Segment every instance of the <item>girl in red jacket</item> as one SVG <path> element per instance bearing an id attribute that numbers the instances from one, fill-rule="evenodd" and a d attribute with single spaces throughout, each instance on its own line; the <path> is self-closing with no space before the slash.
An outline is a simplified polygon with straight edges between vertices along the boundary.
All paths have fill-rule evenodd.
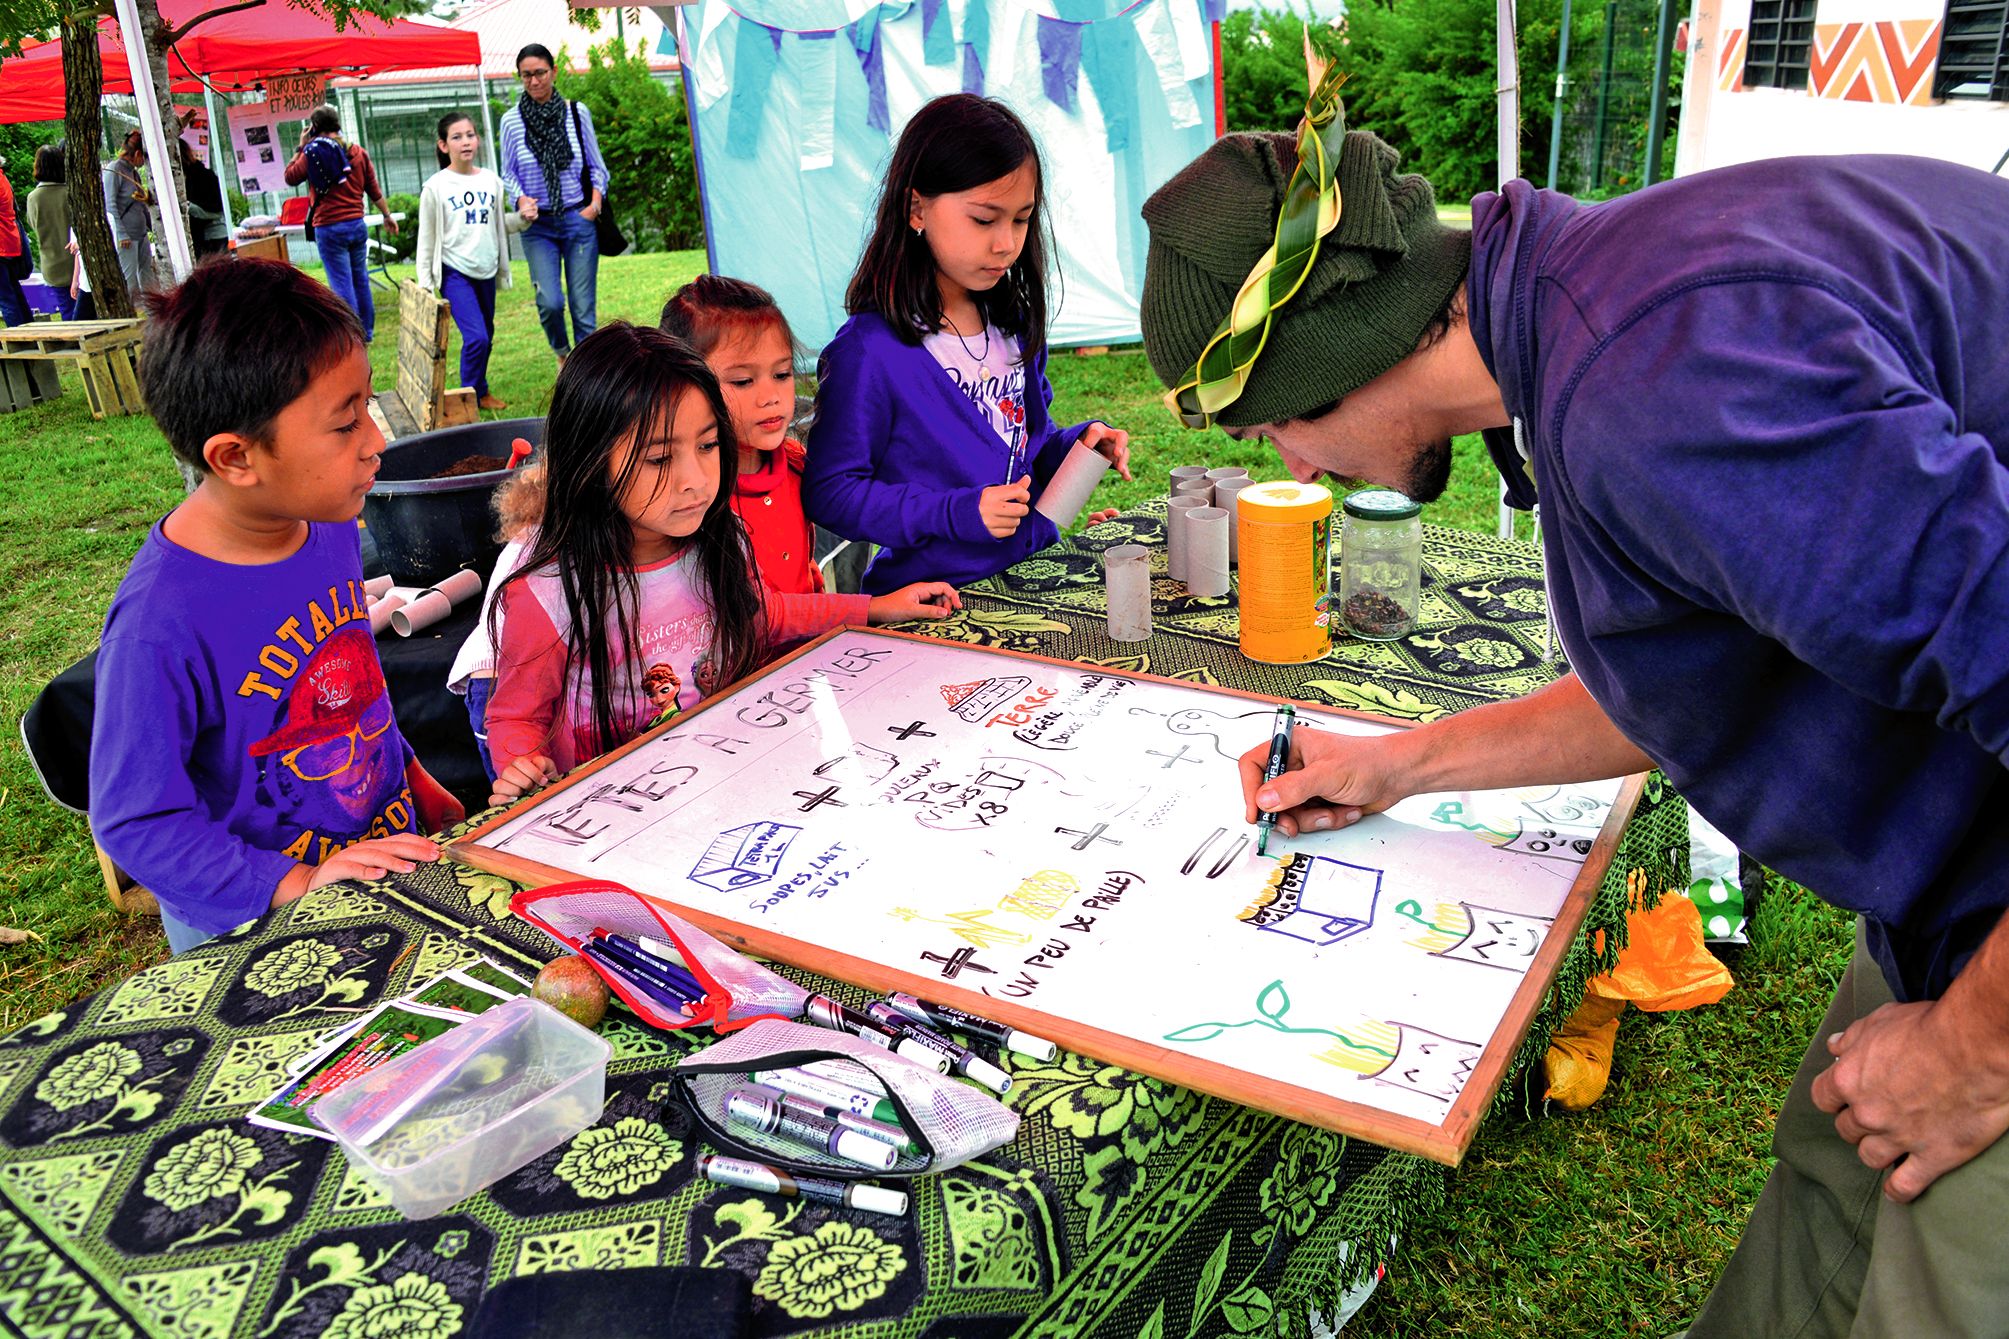
<path id="1" fill-rule="evenodd" d="M 787 435 L 795 412 L 794 340 L 785 316 L 768 291 L 742 280 L 707 274 L 675 291 L 662 310 L 660 329 L 683 340 L 701 356 L 719 380 L 740 448 L 731 507 L 746 526 L 761 575 L 775 591 L 807 593 L 824 590 L 824 582 L 813 552 L 813 529 L 803 511 L 800 482 L 806 458 L 802 446 Z"/>

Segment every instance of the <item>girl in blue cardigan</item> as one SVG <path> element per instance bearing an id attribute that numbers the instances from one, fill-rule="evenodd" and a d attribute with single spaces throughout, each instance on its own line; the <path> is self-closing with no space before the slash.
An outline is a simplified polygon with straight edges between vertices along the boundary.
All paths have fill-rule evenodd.
<path id="1" fill-rule="evenodd" d="M 1045 376 L 1045 231 L 1042 170 L 1036 146 L 1020 119 L 999 102 L 959 93 L 928 102 L 905 126 L 889 167 L 871 236 L 846 293 L 849 318 L 823 353 L 803 488 L 809 517 L 847 537 L 883 546 L 863 577 L 866 592 L 883 594 L 925 576 L 964 585 L 1000 571 L 1059 538 L 1054 524 L 1030 506 L 1076 440 L 1108 456 L 1123 478 L 1129 479 L 1127 433 L 1095 421 L 1058 430 L 1048 416 L 1052 392 Z"/>

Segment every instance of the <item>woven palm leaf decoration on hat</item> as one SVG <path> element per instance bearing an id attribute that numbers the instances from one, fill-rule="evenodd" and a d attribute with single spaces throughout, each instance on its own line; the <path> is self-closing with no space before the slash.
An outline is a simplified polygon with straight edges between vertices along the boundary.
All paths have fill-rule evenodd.
<path id="1" fill-rule="evenodd" d="M 1228 314 L 1195 361 L 1164 398 L 1167 405 L 1187 428 L 1209 427 L 1214 414 L 1238 400 L 1269 333 L 1274 312 L 1295 295 L 1317 258 L 1321 239 L 1338 226 L 1342 204 L 1336 173 L 1345 140 L 1344 127 L 1336 124 L 1340 109 L 1339 90 L 1347 76 L 1315 57 L 1306 44 L 1314 82 L 1297 138 L 1297 165 L 1287 185 L 1273 244 L 1258 260 L 1234 298 Z"/>

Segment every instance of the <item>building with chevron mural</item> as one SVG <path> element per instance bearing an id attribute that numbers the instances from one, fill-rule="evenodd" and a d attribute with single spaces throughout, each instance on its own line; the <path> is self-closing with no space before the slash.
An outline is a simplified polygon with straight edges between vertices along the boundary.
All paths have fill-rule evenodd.
<path id="1" fill-rule="evenodd" d="M 1691 21 L 1680 138 L 1680 172 L 1787 154 L 1889 152 L 1928 155 L 1991 170 L 2009 154 L 2009 0 L 1696 0 Z"/>

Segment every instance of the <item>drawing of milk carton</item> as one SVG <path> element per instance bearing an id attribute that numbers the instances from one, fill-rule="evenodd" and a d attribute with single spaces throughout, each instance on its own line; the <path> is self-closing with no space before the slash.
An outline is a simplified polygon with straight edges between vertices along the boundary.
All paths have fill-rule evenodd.
<path id="1" fill-rule="evenodd" d="M 721 892 L 737 891 L 773 880 L 787 849 L 803 829 L 796 826 L 764 821 L 734 827 L 719 833 L 689 875 L 691 880 Z"/>
<path id="2" fill-rule="evenodd" d="M 1000 676 L 963 684 L 940 686 L 941 695 L 956 716 L 979 725 L 994 712 L 1017 701 L 1032 685 L 1028 676 Z"/>
<path id="3" fill-rule="evenodd" d="M 1444 1036 L 1409 1024 L 1398 1024 L 1400 1040 L 1395 1056 L 1385 1068 L 1372 1077 L 1381 1082 L 1411 1091 L 1448 1104 L 1456 1100 L 1475 1067 L 1482 1052 L 1477 1044 Z"/>
<path id="4" fill-rule="evenodd" d="M 1238 918 L 1266 930 L 1321 947 L 1330 947 L 1372 926 L 1383 872 L 1322 856 L 1297 855 L 1279 870 L 1262 894 Z"/>
<path id="5" fill-rule="evenodd" d="M 1552 923 L 1548 919 L 1471 904 L 1464 904 L 1472 928 L 1455 944 L 1437 951 L 1437 957 L 1459 960 L 1511 971 L 1527 972 Z"/>
<path id="6" fill-rule="evenodd" d="M 813 769 L 816 776 L 843 785 L 870 785 L 881 781 L 898 766 L 899 759 L 891 753 L 854 741 L 845 754 L 825 761 Z"/>

